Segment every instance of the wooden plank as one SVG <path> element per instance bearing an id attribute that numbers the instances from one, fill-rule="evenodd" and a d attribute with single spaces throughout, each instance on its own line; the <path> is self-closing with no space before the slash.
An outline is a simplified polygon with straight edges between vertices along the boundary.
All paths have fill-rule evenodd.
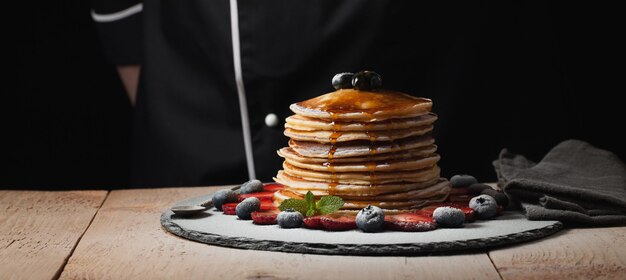
<path id="1" fill-rule="evenodd" d="M 61 276 L 62 279 L 90 278 L 131 279 L 231 279 L 253 278 L 274 279 L 335 279 L 339 278 L 352 279 L 421 279 L 442 278 L 455 279 L 464 278 L 487 279 L 499 279 L 497 272 L 485 253 L 448 256 L 404 257 L 355 257 L 297 254 L 235 249 L 207 245 L 183 239 L 168 233 L 161 228 L 159 219 L 161 212 L 179 200 L 208 193 L 218 188 L 178 188 L 139 190 L 121 190 L 112 192 L 84 236 Z"/>
<path id="2" fill-rule="evenodd" d="M 608 228 L 581 228 L 564 230 L 552 236 L 522 245 L 493 251 L 488 254 L 504 279 L 626 279 L 626 227 L 610 227 Z"/>
<path id="3" fill-rule="evenodd" d="M 0 279 L 52 279 L 57 277 L 75 246 L 106 197 L 107 191 L 70 191 L 58 192 L 36 191 L 16 191 L 0 190 Z"/>

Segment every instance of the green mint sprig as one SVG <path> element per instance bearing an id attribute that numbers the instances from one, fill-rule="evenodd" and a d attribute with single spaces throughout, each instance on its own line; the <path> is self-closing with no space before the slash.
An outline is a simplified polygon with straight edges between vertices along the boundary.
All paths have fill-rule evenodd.
<path id="1" fill-rule="evenodd" d="M 340 209 L 344 205 L 344 201 L 340 197 L 334 196 L 322 196 L 319 201 L 315 202 L 315 197 L 311 191 L 309 190 L 305 196 L 304 200 L 291 198 L 283 201 L 278 208 L 282 211 L 291 208 L 299 212 L 308 217 L 313 216 L 317 214 L 321 214 L 323 215 L 332 213 Z"/>

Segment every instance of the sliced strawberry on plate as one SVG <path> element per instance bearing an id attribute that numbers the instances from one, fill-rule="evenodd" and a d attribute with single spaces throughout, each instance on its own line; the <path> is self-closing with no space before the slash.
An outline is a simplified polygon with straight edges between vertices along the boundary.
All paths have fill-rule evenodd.
<path id="1" fill-rule="evenodd" d="M 317 216 L 305 217 L 303 220 L 303 224 L 305 228 L 312 229 L 323 229 L 324 227 L 322 223 L 321 222 L 321 216 Z"/>
<path id="2" fill-rule="evenodd" d="M 415 232 L 424 231 L 428 231 L 436 229 L 437 225 L 431 217 L 426 216 L 415 213 L 403 213 L 405 214 L 400 214 L 385 216 L 384 228 L 389 230 L 402 231 Z"/>
<path id="3" fill-rule="evenodd" d="M 239 203 L 226 203 L 222 205 L 223 214 L 228 215 L 236 215 L 236 208 L 238 204 Z M 274 205 L 273 201 L 269 201 L 261 200 L 260 209 L 260 211 L 268 211 L 277 210 L 278 208 Z"/>
<path id="4" fill-rule="evenodd" d="M 465 216 L 465 222 L 470 223 L 476 221 L 475 212 L 472 208 L 466 207 L 463 208 L 459 208 L 464 212 Z"/>
<path id="5" fill-rule="evenodd" d="M 261 201 L 260 207 L 260 211 L 264 211 L 277 210 L 278 208 L 274 204 L 272 201 Z"/>
<path id="6" fill-rule="evenodd" d="M 247 198 L 251 197 L 255 197 L 262 201 L 272 201 L 273 199 L 274 192 L 268 191 L 263 191 L 261 192 L 252 193 L 244 194 L 239 194 L 238 197 L 238 201 L 240 202 Z"/>
<path id="7" fill-rule="evenodd" d="M 413 213 L 423 216 L 430 217 L 432 217 L 433 213 L 436 208 L 436 207 L 434 208 L 424 208 L 417 210 L 416 209 Z"/>
<path id="8" fill-rule="evenodd" d="M 320 221 L 323 226 L 325 230 L 332 231 L 343 231 L 355 229 L 357 228 L 355 216 L 351 215 L 331 214 L 327 215 L 320 216 Z"/>
<path id="9" fill-rule="evenodd" d="M 239 203 L 226 203 L 222 205 L 223 214 L 228 215 L 236 215 L 236 208 L 238 204 Z M 260 210 L 258 211 L 271 211 L 279 209 L 275 206 L 273 202 L 269 201 L 261 201 Z"/>
<path id="10" fill-rule="evenodd" d="M 223 214 L 228 215 L 236 215 L 236 206 L 239 204 L 237 203 L 226 203 L 222 205 Z"/>
<path id="11" fill-rule="evenodd" d="M 277 183 L 268 183 L 263 186 L 264 191 L 274 192 L 280 190 L 282 190 L 284 187 L 284 185 Z"/>
<path id="12" fill-rule="evenodd" d="M 261 225 L 272 225 L 277 224 L 277 215 L 281 212 L 276 209 L 277 210 L 256 211 L 252 212 L 251 217 L 253 221 L 254 224 Z"/>

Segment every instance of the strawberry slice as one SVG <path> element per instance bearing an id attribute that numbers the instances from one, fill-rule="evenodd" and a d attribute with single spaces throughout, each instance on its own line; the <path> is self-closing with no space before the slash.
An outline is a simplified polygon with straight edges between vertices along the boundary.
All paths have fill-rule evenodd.
<path id="1" fill-rule="evenodd" d="M 263 201 L 262 199 L 260 206 L 260 211 L 265 211 L 278 210 L 277 205 L 276 207 L 272 201 Z"/>
<path id="2" fill-rule="evenodd" d="M 472 208 L 466 207 L 462 208 L 460 208 L 463 212 L 465 215 L 465 222 L 468 223 L 474 222 L 476 218 L 475 216 L 475 212 Z"/>
<path id="3" fill-rule="evenodd" d="M 427 217 L 432 217 L 433 213 L 436 208 L 431 209 L 429 208 L 424 208 L 417 210 L 413 211 L 415 214 Z"/>
<path id="4" fill-rule="evenodd" d="M 321 222 L 321 216 L 313 216 L 309 217 L 305 217 L 303 220 L 304 227 L 310 229 L 322 229 L 325 227 L 324 226 Z"/>
<path id="5" fill-rule="evenodd" d="M 280 190 L 282 190 L 284 187 L 284 185 L 277 183 L 268 183 L 263 186 L 264 191 L 274 192 Z"/>
<path id="6" fill-rule="evenodd" d="M 350 230 L 358 228 L 357 227 L 355 219 L 355 216 L 351 215 L 331 214 L 327 215 L 320 216 L 320 221 L 323 226 L 325 230 L 332 231 L 343 231 Z"/>
<path id="7" fill-rule="evenodd" d="M 236 215 L 236 207 L 239 203 L 226 203 L 222 205 L 223 214 L 228 215 Z M 260 208 L 259 212 L 260 211 L 271 211 L 279 209 L 270 201 L 261 201 Z"/>
<path id="8" fill-rule="evenodd" d="M 437 225 L 431 217 L 426 216 L 415 213 L 405 213 L 401 214 L 385 216 L 384 223 L 384 228 L 390 230 L 402 231 L 413 232 L 428 231 L 436 229 Z"/>
<path id="9" fill-rule="evenodd" d="M 246 194 L 239 194 L 238 197 L 238 201 L 240 202 L 247 198 L 251 197 L 255 197 L 262 201 L 272 201 L 273 199 L 274 192 L 268 191 L 263 191 L 261 192 L 252 193 Z"/>
<path id="10" fill-rule="evenodd" d="M 251 216 L 254 224 L 261 225 L 272 225 L 277 224 L 277 214 L 281 212 L 276 209 L 275 210 L 257 211 L 252 212 Z"/>
<path id="11" fill-rule="evenodd" d="M 226 203 L 222 205 L 223 214 L 228 215 L 236 215 L 236 206 L 239 204 L 237 203 Z"/>

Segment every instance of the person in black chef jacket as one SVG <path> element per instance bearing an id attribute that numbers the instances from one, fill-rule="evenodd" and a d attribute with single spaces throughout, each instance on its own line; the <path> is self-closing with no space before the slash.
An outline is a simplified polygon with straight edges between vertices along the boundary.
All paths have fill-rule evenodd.
<path id="1" fill-rule="evenodd" d="M 331 79 L 335 73 L 373 70 L 382 75 L 383 87 L 433 99 L 435 112 L 441 117 L 435 124 L 435 137 L 442 159 L 440 163 L 445 178 L 460 173 L 473 174 L 482 181 L 495 181 L 491 162 L 505 146 L 524 154 L 540 154 L 570 134 L 567 113 L 573 109 L 560 88 L 558 50 L 549 44 L 551 37 L 544 27 L 550 24 L 550 18 L 519 16 L 532 11 L 501 7 L 502 13 L 495 14 L 485 4 L 467 3 L 446 6 L 422 1 L 335 1 L 274 0 L 258 1 L 217 0 L 207 1 L 96 1 L 92 13 L 110 61 L 117 64 L 134 103 L 134 74 L 141 70 L 136 98 L 132 174 L 132 185 L 138 187 L 234 184 L 253 178 L 269 181 L 281 167 L 282 160 L 275 151 L 287 145 L 288 138 L 283 135 L 284 119 L 291 114 L 288 105 L 332 91 Z"/>

